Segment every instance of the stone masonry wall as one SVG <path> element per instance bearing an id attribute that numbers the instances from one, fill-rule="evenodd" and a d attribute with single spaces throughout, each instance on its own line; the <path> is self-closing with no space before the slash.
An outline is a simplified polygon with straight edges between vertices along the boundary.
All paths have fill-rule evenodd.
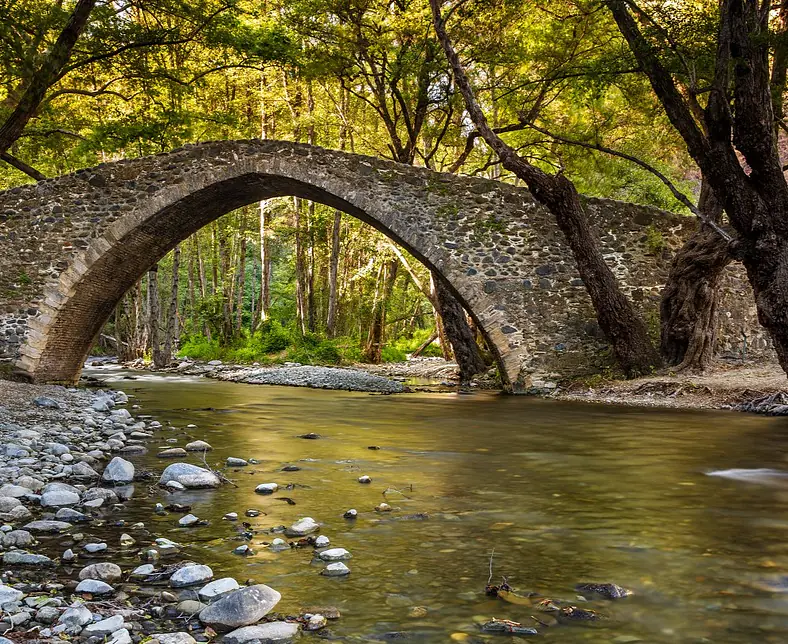
<path id="1" fill-rule="evenodd" d="M 186 236 L 234 208 L 266 198 L 293 194 L 334 206 L 377 227 L 443 276 L 481 325 L 495 353 L 509 389 L 527 389 L 537 374 L 562 375 L 595 372 L 611 363 L 587 295 L 565 243 L 550 214 L 523 189 L 494 181 L 443 174 L 372 158 L 279 141 L 227 141 L 190 146 L 162 155 L 113 163 L 0 193 L 0 355 L 15 362 L 37 380 L 73 380 L 95 336 L 121 296 L 147 269 Z M 605 256 L 625 290 L 657 331 L 659 295 L 674 252 L 694 227 L 694 220 L 652 208 L 606 200 L 588 199 L 588 209 L 605 249 Z M 721 314 L 723 320 L 720 349 L 732 355 L 740 351 L 744 331 L 751 356 L 769 354 L 768 340 L 756 322 L 753 298 L 740 269 L 732 266 L 726 276 Z"/>

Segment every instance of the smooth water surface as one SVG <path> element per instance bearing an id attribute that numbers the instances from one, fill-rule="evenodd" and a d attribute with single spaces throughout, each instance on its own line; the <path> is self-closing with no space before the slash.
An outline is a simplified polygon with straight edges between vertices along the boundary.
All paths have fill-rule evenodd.
<path id="1" fill-rule="evenodd" d="M 207 440 L 214 448 L 207 461 L 218 467 L 229 456 L 260 459 L 260 465 L 226 471 L 239 487 L 167 495 L 154 489 L 131 503 L 132 520 L 143 520 L 153 532 L 184 544 L 189 558 L 212 565 L 217 576 L 229 575 L 271 585 L 283 594 L 278 611 L 291 614 L 306 606 L 336 605 L 343 617 L 330 625 L 334 634 L 361 642 L 392 631 L 412 632 L 413 641 L 448 642 L 453 632 L 481 636 L 475 624 L 483 618 L 508 618 L 535 627 L 536 607 L 512 605 L 483 595 L 493 548 L 494 583 L 504 576 L 519 593 L 535 592 L 601 612 L 600 622 L 540 628 L 542 640 L 553 642 L 788 642 L 788 591 L 788 563 L 788 481 L 779 476 L 732 478 L 706 475 L 712 470 L 768 468 L 788 471 L 788 421 L 730 413 L 672 411 L 562 403 L 494 394 L 422 394 L 389 396 L 235 384 L 203 379 L 144 376 L 135 381 L 111 379 L 107 383 L 134 395 L 143 412 L 177 428 L 164 431 L 137 464 L 160 472 L 168 463 L 155 457 L 158 446 L 171 447 L 166 438 Z M 349 578 L 321 577 L 310 548 L 272 553 L 262 544 L 278 535 L 257 534 L 250 543 L 257 554 L 246 559 L 233 555 L 240 523 L 221 521 L 224 513 L 257 508 L 267 514 L 249 520 L 259 531 L 309 516 L 324 524 L 320 532 L 352 553 Z M 573 589 L 577 582 L 615 582 L 634 591 L 633 597 L 613 602 L 583 602 Z M 156 516 L 151 510 L 156 501 L 192 504 L 192 513 L 211 522 L 207 527 L 177 528 L 178 515 Z M 271 497 L 254 494 L 256 484 L 278 482 L 281 490 Z M 386 516 L 372 511 L 384 499 L 396 509 Z M 355 523 L 341 517 L 346 508 L 359 509 Z M 322 434 L 320 441 L 297 438 L 308 431 Z M 373 478 L 370 486 L 356 482 L 362 473 Z M 288 463 L 302 467 L 300 472 L 281 472 Z M 427 512 L 427 521 L 400 518 Z M 202 457 L 192 454 L 188 460 L 199 465 Z"/>

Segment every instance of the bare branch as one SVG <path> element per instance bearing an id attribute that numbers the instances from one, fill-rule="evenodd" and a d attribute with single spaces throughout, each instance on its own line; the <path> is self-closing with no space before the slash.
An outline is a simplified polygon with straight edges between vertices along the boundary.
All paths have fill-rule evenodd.
<path id="1" fill-rule="evenodd" d="M 47 177 L 36 169 L 13 156 L 7 152 L 0 152 L 0 160 L 4 161 L 18 170 L 24 173 L 37 181 L 45 180 Z"/>

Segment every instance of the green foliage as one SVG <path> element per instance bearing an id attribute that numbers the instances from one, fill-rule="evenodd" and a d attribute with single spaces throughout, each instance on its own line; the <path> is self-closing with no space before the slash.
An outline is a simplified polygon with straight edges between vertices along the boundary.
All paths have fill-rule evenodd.
<path id="1" fill-rule="evenodd" d="M 662 232 L 652 225 L 649 225 L 646 229 L 645 233 L 646 237 L 645 244 L 646 250 L 651 254 L 656 255 L 661 254 L 667 245 Z"/>
<path id="2" fill-rule="evenodd" d="M 411 354 L 419 348 L 433 333 L 433 328 L 426 328 L 424 329 L 418 329 L 408 336 L 402 337 L 395 340 L 382 350 L 382 357 L 385 362 L 400 362 L 406 360 L 406 354 Z M 420 356 L 425 357 L 441 357 L 442 353 L 441 349 L 437 341 L 432 343 L 421 352 Z M 392 358 L 388 360 L 387 355 L 392 356 Z"/>

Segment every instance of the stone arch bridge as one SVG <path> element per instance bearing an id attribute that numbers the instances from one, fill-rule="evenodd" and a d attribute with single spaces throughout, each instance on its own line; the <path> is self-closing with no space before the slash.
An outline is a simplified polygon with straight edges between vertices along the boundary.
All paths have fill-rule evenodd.
<path id="1" fill-rule="evenodd" d="M 378 159 L 287 142 L 254 140 L 215 142 L 188 146 L 157 156 L 115 162 L 0 193 L 0 356 L 37 382 L 75 382 L 95 338 L 123 294 L 157 261 L 184 238 L 233 209 L 267 198 L 293 195 L 329 205 L 374 226 L 441 275 L 478 323 L 495 355 L 506 388 L 515 392 L 528 388 L 537 372 L 587 372 L 606 359 L 594 313 L 568 250 L 550 214 L 524 189 L 494 181 L 443 174 Z M 653 312 L 668 264 L 668 253 L 693 226 L 692 220 L 646 207 L 593 199 L 587 202 L 610 264 L 634 300 Z"/>

